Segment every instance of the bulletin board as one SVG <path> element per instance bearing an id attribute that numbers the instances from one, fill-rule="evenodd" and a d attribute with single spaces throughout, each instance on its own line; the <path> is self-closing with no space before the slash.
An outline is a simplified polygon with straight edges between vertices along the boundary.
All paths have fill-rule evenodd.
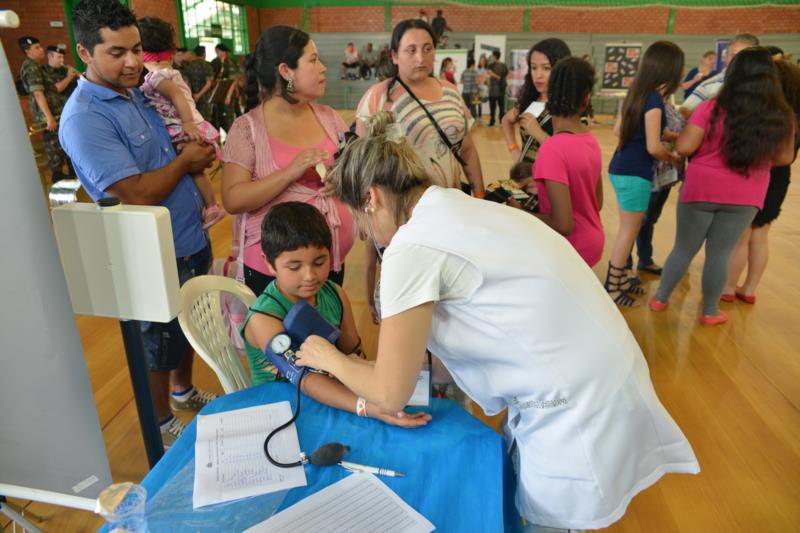
<path id="1" fill-rule="evenodd" d="M 604 91 L 616 91 L 625 92 L 631 85 L 638 69 L 642 50 L 642 44 L 621 44 L 611 43 L 605 45 L 605 50 L 603 72 L 601 89 Z"/>

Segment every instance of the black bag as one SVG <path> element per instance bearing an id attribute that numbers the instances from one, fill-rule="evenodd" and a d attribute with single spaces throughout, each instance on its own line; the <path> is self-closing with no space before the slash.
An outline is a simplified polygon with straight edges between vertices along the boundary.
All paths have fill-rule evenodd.
<path id="1" fill-rule="evenodd" d="M 435 128 L 441 139 L 449 149 L 463 169 L 467 164 L 460 155 L 460 141 L 457 146 L 452 143 L 433 116 L 426 107 L 406 84 L 398 77 L 395 78 L 414 100 L 419 104 Z M 469 188 L 469 192 L 471 192 L 471 187 L 469 184 L 462 184 L 462 190 L 464 190 L 464 185 L 465 185 Z"/>
<path id="2" fill-rule="evenodd" d="M 20 77 L 21 76 L 17 76 L 15 80 L 15 85 L 18 96 L 29 96 L 29 94 L 26 88 L 24 83 Z"/>

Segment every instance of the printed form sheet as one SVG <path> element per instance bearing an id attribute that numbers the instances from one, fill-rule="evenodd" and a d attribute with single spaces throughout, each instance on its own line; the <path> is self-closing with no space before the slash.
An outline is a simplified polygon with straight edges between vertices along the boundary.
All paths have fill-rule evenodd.
<path id="1" fill-rule="evenodd" d="M 195 449 L 195 470 L 193 500 L 193 508 L 289 489 L 307 484 L 303 466 L 287 469 L 275 467 L 267 460 L 263 450 L 264 440 L 270 431 L 291 418 L 292 414 L 290 403 L 285 401 L 210 415 L 198 415 Z M 273 458 L 281 462 L 292 462 L 299 459 L 300 450 L 296 427 L 291 425 L 274 436 L 270 442 L 270 452 Z"/>
<path id="2" fill-rule="evenodd" d="M 429 533 L 435 529 L 434 525 L 407 504 L 375 476 L 367 473 L 357 473 L 349 476 L 302 500 L 296 504 L 249 529 L 244 533 L 293 533 L 308 532 L 345 533 L 371 533 L 377 531 L 388 533 Z"/>

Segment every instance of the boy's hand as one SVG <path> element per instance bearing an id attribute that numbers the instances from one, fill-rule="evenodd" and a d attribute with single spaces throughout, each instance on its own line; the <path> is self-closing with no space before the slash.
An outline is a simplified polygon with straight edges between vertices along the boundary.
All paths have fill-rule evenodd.
<path id="1" fill-rule="evenodd" d="M 382 412 L 375 414 L 369 412 L 370 408 L 376 408 L 370 404 L 367 404 L 367 411 L 371 417 L 390 425 L 411 429 L 417 428 L 426 425 L 432 419 L 431 415 L 423 412 L 411 413 L 400 411 L 396 413 Z"/>

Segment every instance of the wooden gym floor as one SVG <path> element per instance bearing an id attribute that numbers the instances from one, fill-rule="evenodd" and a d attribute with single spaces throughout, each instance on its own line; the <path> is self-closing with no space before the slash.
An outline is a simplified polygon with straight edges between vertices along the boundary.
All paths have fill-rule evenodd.
<path id="1" fill-rule="evenodd" d="M 800 193 L 791 186 L 782 213 L 770 233 L 770 263 L 758 291 L 758 304 L 721 304 L 732 316 L 727 324 L 711 328 L 699 326 L 701 252 L 676 290 L 665 313 L 652 313 L 646 306 L 622 311 L 645 354 L 658 395 L 691 442 L 703 471 L 697 476 L 669 475 L 634 499 L 623 518 L 606 531 L 623 532 L 784 532 L 800 530 L 800 326 L 800 268 Z M 76 321 L 80 332 L 114 481 L 141 480 L 148 470 L 118 326 L 114 320 L 77 316 Z M 363 284 L 364 262 L 363 246 L 358 243 L 347 258 L 346 290 L 352 301 L 356 319 L 368 353 L 374 354 L 378 329 L 371 324 L 365 302 Z M 15 502 L 46 518 L 40 525 L 45 531 L 94 532 L 103 521 L 89 513 L 36 503 Z M 510 163 L 500 129 L 478 126 L 473 130 L 487 182 L 506 176 Z M 662 265 L 673 244 L 677 193 L 673 191 L 654 233 L 655 260 Z M 617 206 L 608 178 L 604 173 L 605 203 L 602 214 L 606 232 L 606 256 L 594 271 L 603 279 L 608 252 L 617 228 Z M 231 226 L 229 217 L 210 230 L 216 257 L 225 257 L 230 249 Z M 615 142 L 608 123 L 593 127 L 607 167 Z M 197 358 L 194 382 L 202 388 L 222 393 L 214 374 Z M 658 277 L 643 274 L 647 296 L 640 299 L 644 302 L 656 289 Z M 12 531 L 5 517 L 0 523 L 4 531 Z M 794 164 L 794 175 L 800 177 L 800 163 Z M 352 120 L 353 112 L 341 113 L 346 120 Z M 498 417 L 486 421 L 497 428 Z"/>

